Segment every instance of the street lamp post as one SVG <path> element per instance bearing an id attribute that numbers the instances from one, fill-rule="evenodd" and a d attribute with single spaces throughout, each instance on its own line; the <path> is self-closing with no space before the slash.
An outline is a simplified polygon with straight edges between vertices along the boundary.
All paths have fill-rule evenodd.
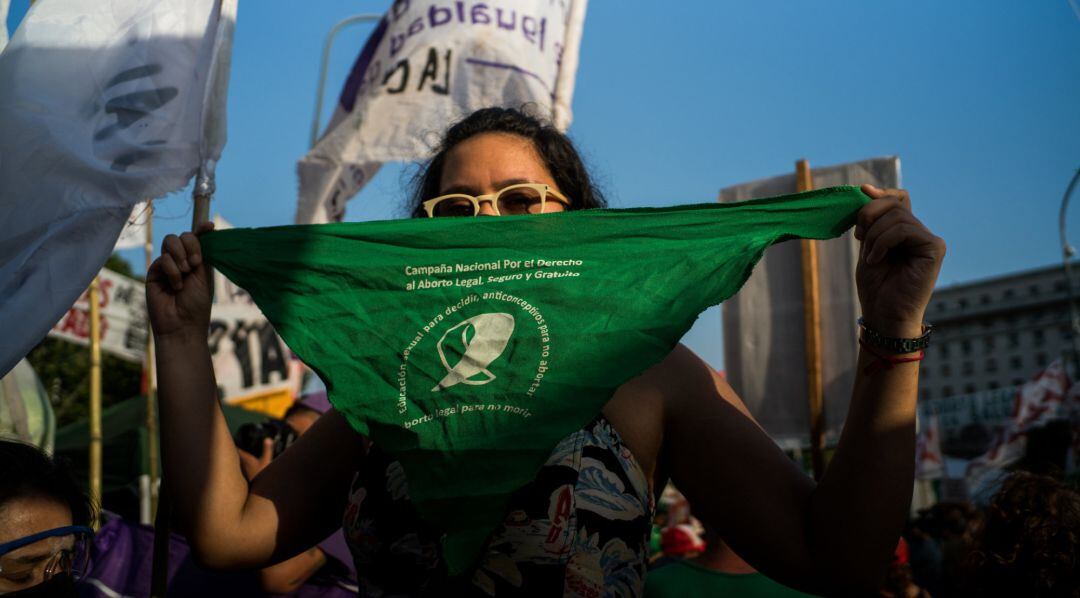
<path id="1" fill-rule="evenodd" d="M 1080 179 L 1080 168 L 1078 168 L 1065 192 L 1059 214 L 1059 229 L 1063 258 L 1063 264 L 1065 279 L 1065 286 L 1071 322 L 1071 329 L 1073 380 L 1080 376 L 1080 315 L 1075 304 L 1070 262 L 1072 257 L 1076 254 L 1076 249 L 1068 243 L 1066 233 L 1066 212 L 1069 200 Z"/>
<path id="2" fill-rule="evenodd" d="M 314 147 L 318 139 L 326 78 L 330 51 L 334 39 L 339 32 L 345 27 L 356 23 L 376 21 L 382 18 L 382 15 L 372 14 L 361 14 L 346 18 L 334 25 L 329 32 L 325 41 L 321 61 L 318 87 L 316 96 L 314 117 L 311 128 L 310 137 L 310 147 Z"/>

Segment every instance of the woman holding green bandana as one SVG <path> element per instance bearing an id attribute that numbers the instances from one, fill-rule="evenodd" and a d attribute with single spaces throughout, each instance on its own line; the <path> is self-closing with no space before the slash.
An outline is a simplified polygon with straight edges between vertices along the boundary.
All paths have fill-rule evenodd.
<path id="1" fill-rule="evenodd" d="M 559 442 L 534 480 L 517 490 L 469 575 L 449 577 L 437 530 L 417 516 L 402 465 L 354 430 L 344 415 L 333 409 L 248 485 L 217 402 L 207 342 L 211 286 L 199 239 L 193 234 L 165 238 L 162 254 L 147 274 L 147 297 L 157 345 L 165 475 L 185 531 L 200 558 L 216 568 L 255 568 L 291 557 L 344 524 L 361 582 L 361 595 L 641 595 L 654 500 L 670 478 L 690 500 L 698 514 L 754 568 L 789 587 L 820 594 L 875 592 L 890 561 L 911 497 L 918 359 L 926 341 L 923 317 L 946 247 L 912 215 L 907 192 L 863 187 L 871 200 L 857 213 L 856 236 L 864 245 L 856 276 L 864 320 L 863 345 L 849 414 L 837 452 L 821 482 L 810 480 L 770 441 L 723 378 L 682 345 L 642 374 L 621 386 L 592 421 Z M 605 206 L 572 145 L 561 133 L 518 111 L 485 108 L 450 128 L 437 154 L 418 177 L 412 215 L 427 218 L 539 214 Z M 452 367 L 431 393 L 493 377 L 482 362 Z M 489 317 L 487 343 L 498 344 L 501 326 L 511 325 Z"/>

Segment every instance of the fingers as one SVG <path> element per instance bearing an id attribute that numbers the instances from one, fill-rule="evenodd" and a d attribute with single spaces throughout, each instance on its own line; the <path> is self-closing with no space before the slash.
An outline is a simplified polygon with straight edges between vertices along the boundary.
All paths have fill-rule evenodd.
<path id="1" fill-rule="evenodd" d="M 871 185 L 862 185 L 861 190 L 873 199 L 858 212 L 855 233 L 855 238 L 865 241 L 865 236 L 868 230 L 879 218 L 893 210 L 899 210 L 911 214 L 911 201 L 907 191 L 900 189 L 880 189 Z"/>
<path id="2" fill-rule="evenodd" d="M 179 239 L 187 254 L 187 262 L 192 268 L 196 268 L 202 264 L 201 246 L 195 234 L 187 232 L 181 235 Z"/>
<path id="3" fill-rule="evenodd" d="M 270 438 L 264 438 L 263 443 L 263 448 L 262 453 L 259 459 L 260 464 L 264 467 L 270 463 L 273 459 L 274 441 Z"/>
<path id="4" fill-rule="evenodd" d="M 170 234 L 165 237 L 162 244 L 162 256 L 170 256 L 182 273 L 190 273 L 191 267 L 188 261 L 188 253 L 185 245 L 176 235 Z"/>
<path id="5" fill-rule="evenodd" d="M 895 209 L 879 217 L 866 232 L 862 245 L 862 251 L 867 265 L 878 264 L 892 250 L 899 247 L 905 248 L 912 256 L 933 258 L 937 259 L 944 256 L 944 242 L 933 234 L 908 211 Z"/>
<path id="6" fill-rule="evenodd" d="M 194 233 L 196 236 L 200 236 L 215 229 L 215 224 L 211 221 L 207 221 L 199 224 Z"/>
<path id="7" fill-rule="evenodd" d="M 180 291 L 183 287 L 183 277 L 180 269 L 171 255 L 164 254 L 157 259 L 155 263 L 158 267 L 159 271 L 165 278 L 168 282 L 173 291 Z"/>

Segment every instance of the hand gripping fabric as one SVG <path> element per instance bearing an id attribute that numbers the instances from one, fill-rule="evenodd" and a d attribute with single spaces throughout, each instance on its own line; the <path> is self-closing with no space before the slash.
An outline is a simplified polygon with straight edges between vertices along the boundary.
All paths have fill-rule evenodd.
<path id="1" fill-rule="evenodd" d="M 592 210 L 534 216 L 428 219 L 229 230 L 205 234 L 202 246 L 211 264 L 249 292 L 290 348 L 326 382 L 330 400 L 354 428 L 397 457 L 407 473 L 410 496 L 422 517 L 443 531 L 444 557 L 451 575 L 467 573 L 488 536 L 501 520 L 509 493 L 531 480 L 559 440 L 593 419 L 619 386 L 667 356 L 703 309 L 726 300 L 741 287 L 768 246 L 793 237 L 829 239 L 847 230 L 868 198 L 855 187 L 835 187 L 801 194 L 729 204 L 705 204 L 656 209 Z"/>

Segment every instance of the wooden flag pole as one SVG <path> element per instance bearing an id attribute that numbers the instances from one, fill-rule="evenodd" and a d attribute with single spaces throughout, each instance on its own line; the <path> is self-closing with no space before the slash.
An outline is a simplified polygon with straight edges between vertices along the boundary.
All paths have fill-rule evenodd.
<path id="1" fill-rule="evenodd" d="M 157 425 L 156 404 L 156 375 L 155 348 L 152 335 L 148 331 L 146 350 L 146 378 L 147 382 L 146 411 L 146 419 L 148 462 L 148 475 L 150 479 L 150 511 L 152 519 L 157 508 L 158 494 L 158 482 L 160 477 L 159 456 L 159 441 Z M 144 242 L 146 271 L 150 268 L 153 258 L 153 234 L 152 230 L 154 209 L 152 201 L 148 201 L 146 210 L 145 243 Z"/>
<path id="2" fill-rule="evenodd" d="M 89 497 L 92 505 L 100 508 L 102 495 L 102 449 L 101 344 L 99 276 L 95 276 L 91 284 L 88 295 L 90 326 L 90 385 L 89 430 L 90 441 L 89 452 Z M 96 530 L 99 524 L 99 517 L 94 517 L 91 522 L 91 527 Z"/>
<path id="3" fill-rule="evenodd" d="M 801 263 L 802 267 L 806 368 L 807 372 L 811 459 L 814 478 L 820 480 L 825 470 L 823 437 L 824 433 L 824 388 L 823 384 L 821 326 L 820 293 L 818 271 L 817 241 L 804 238 L 801 242 Z M 814 186 L 811 170 L 807 160 L 801 159 L 796 162 L 796 173 L 797 191 L 802 192 L 812 190 Z"/>

